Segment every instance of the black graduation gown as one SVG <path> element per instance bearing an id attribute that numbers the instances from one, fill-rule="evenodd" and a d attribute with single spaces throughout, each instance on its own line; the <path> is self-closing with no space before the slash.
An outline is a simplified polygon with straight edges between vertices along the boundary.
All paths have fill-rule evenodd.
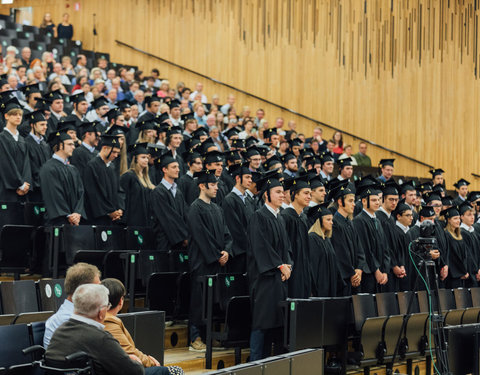
<path id="1" fill-rule="evenodd" d="M 456 288 L 464 286 L 464 280 L 459 279 L 463 276 L 468 272 L 468 252 L 464 240 L 457 240 L 447 231 L 445 231 L 445 236 L 447 244 L 448 250 L 448 263 L 449 267 L 448 272 L 448 276 L 446 280 L 446 286 L 449 288 Z"/>
<path id="2" fill-rule="evenodd" d="M 311 295 L 311 272 L 309 260 L 309 247 L 308 232 L 309 228 L 306 215 L 302 212 L 299 216 L 293 208 L 289 207 L 280 212 L 284 220 L 291 247 L 291 256 L 295 266 L 292 271 L 291 277 L 288 281 L 288 296 L 291 298 L 309 298 Z"/>
<path id="3" fill-rule="evenodd" d="M 175 196 L 160 182 L 151 194 L 151 208 L 153 216 L 154 231 L 156 239 L 156 247 L 158 250 L 167 251 L 180 246 L 182 242 L 189 238 L 189 234 L 187 228 L 187 207 L 181 191 L 177 188 Z"/>
<path id="4" fill-rule="evenodd" d="M 475 234 L 475 232 L 470 232 L 462 228 L 461 230 L 461 234 L 466 246 L 468 260 L 467 261 L 468 270 L 469 274 L 469 279 L 465 281 L 467 282 L 466 287 L 477 287 L 478 283 L 476 279 L 476 275 L 479 269 L 478 258 L 478 254 L 480 249 L 479 246 L 478 238 Z"/>
<path id="5" fill-rule="evenodd" d="M 248 226 L 249 244 L 247 257 L 249 281 L 250 285 L 252 305 L 252 330 L 277 328 L 283 326 L 283 310 L 278 303 L 287 299 L 287 282 L 282 282 L 281 272 L 277 267 L 283 264 L 290 264 L 294 266 L 290 256 L 290 244 L 282 214 L 275 217 L 265 205 L 252 215 Z"/>
<path id="6" fill-rule="evenodd" d="M 48 135 L 58 130 L 58 123 L 61 121 L 57 119 L 53 114 L 53 112 L 47 121 L 47 131 L 45 135 L 46 138 L 48 138 Z"/>
<path id="7" fill-rule="evenodd" d="M 337 297 L 337 289 L 342 290 L 343 288 L 343 282 L 337 264 L 335 251 L 329 238 L 323 238 L 316 233 L 310 232 L 308 236 L 310 252 L 310 260 L 312 275 L 312 296 L 317 297 Z"/>
<path id="8" fill-rule="evenodd" d="M 222 255 L 220 251 L 227 251 L 231 257 L 232 238 L 225 222 L 221 208 L 212 202 L 209 204 L 200 199 L 196 199 L 189 208 L 187 219 L 188 228 L 191 238 L 189 249 L 189 264 L 191 272 L 191 286 L 190 317 L 191 323 L 196 325 L 201 323 L 201 317 L 202 295 L 201 280 L 203 276 L 226 272 L 226 268 L 221 266 L 218 261 Z"/>
<path id="9" fill-rule="evenodd" d="M 116 224 L 107 215 L 119 209 L 124 210 L 124 199 L 123 192 L 119 185 L 119 179 L 112 163 L 108 166 L 99 156 L 90 160 L 86 166 L 82 177 L 84 183 L 86 199 L 86 207 L 87 215 L 91 224 L 105 225 Z"/>
<path id="10" fill-rule="evenodd" d="M 188 170 L 184 161 L 182 157 L 177 153 L 175 157 L 175 158 L 179 165 L 180 170 L 179 173 L 179 177 L 185 174 L 186 174 L 187 170 Z"/>
<path id="11" fill-rule="evenodd" d="M 42 187 L 42 194 L 45 205 L 46 211 L 47 224 L 52 224 L 57 218 L 64 218 L 73 213 L 79 213 L 85 220 L 86 214 L 84 206 L 84 186 L 78 170 L 72 165 L 66 165 L 57 159 L 51 158 L 42 166 L 39 173 L 40 183 Z"/>
<path id="12" fill-rule="evenodd" d="M 182 192 L 186 203 L 188 207 L 199 197 L 200 190 L 197 183 L 193 177 L 186 173 L 177 179 L 176 183 L 178 187 Z"/>
<path id="13" fill-rule="evenodd" d="M 26 144 L 24 138 L 20 137 L 17 142 L 8 131 L 4 130 L 0 133 L 0 200 L 10 202 L 21 201 L 22 199 L 15 191 L 26 182 L 32 184 L 31 167 Z"/>
<path id="14" fill-rule="evenodd" d="M 392 260 L 393 260 L 392 265 L 404 266 L 407 276 L 401 279 L 398 279 L 398 285 L 397 290 L 400 291 L 413 290 L 414 286 L 412 283 L 415 279 L 414 275 L 416 272 L 414 267 L 411 261 L 409 253 L 409 249 L 410 239 L 408 233 L 409 232 L 405 233 L 399 226 L 395 225 L 393 235 Z"/>
<path id="15" fill-rule="evenodd" d="M 377 210 L 375 214 L 378 221 L 382 227 L 384 235 L 388 245 L 388 249 L 390 250 L 390 265 L 391 267 L 388 273 L 389 280 L 388 283 L 390 287 L 396 290 L 398 288 L 399 280 L 395 275 L 393 271 L 393 266 L 405 266 L 405 264 L 401 263 L 403 258 L 396 258 L 394 237 L 395 225 L 395 221 L 392 215 L 388 216 L 386 213 L 381 210 Z"/>
<path id="16" fill-rule="evenodd" d="M 220 179 L 223 181 L 226 187 L 227 195 L 232 190 L 235 185 L 235 180 L 228 171 L 227 169 L 224 169 L 222 172 Z"/>
<path id="17" fill-rule="evenodd" d="M 98 151 L 96 149 L 92 152 L 91 152 L 82 144 L 74 150 L 72 155 L 69 159 L 70 163 L 76 167 L 79 171 L 81 176 L 82 175 L 85 168 L 89 161 L 98 155 Z"/>
<path id="18" fill-rule="evenodd" d="M 228 268 L 229 272 L 238 273 L 246 273 L 246 255 L 248 247 L 248 236 L 247 229 L 250 218 L 254 212 L 254 208 L 252 200 L 248 198 L 245 199 L 245 204 L 242 200 L 236 193 L 231 192 L 223 199 L 222 207 L 226 224 L 227 225 L 233 239 L 232 252 L 233 257 L 228 261 Z"/>
<path id="19" fill-rule="evenodd" d="M 365 257 L 370 271 L 361 277 L 363 285 L 361 285 L 362 292 L 374 293 L 382 287 L 377 284 L 374 274 L 377 269 L 384 273 L 389 273 L 391 267 L 390 260 L 391 262 L 390 254 L 391 250 L 388 248 L 388 244 L 381 225 L 377 218 L 373 219 L 364 211 L 363 211 L 355 217 L 352 222 L 358 235 L 361 245 L 365 252 Z M 373 280 L 367 279 L 373 277 Z"/>
<path id="20" fill-rule="evenodd" d="M 370 273 L 370 271 L 366 262 L 364 251 L 352 222 L 337 212 L 333 218 L 333 224 L 331 242 L 336 254 L 337 264 L 339 268 L 341 276 L 345 283 L 345 288 L 342 292 L 342 295 L 351 295 L 351 283 L 350 279 L 355 273 L 355 269 L 360 269 L 364 272 Z"/>
<path id="21" fill-rule="evenodd" d="M 120 186 L 125 194 L 125 211 L 122 217 L 122 222 L 128 226 L 138 226 L 147 227 L 152 225 L 150 210 L 149 211 L 150 203 L 150 197 L 152 190 L 142 185 L 133 171 L 129 170 L 120 177 Z"/>
<path id="22" fill-rule="evenodd" d="M 28 195 L 30 201 L 37 202 L 41 202 L 42 200 L 40 180 L 39 173 L 40 169 L 45 162 L 51 158 L 52 152 L 50 148 L 47 143 L 42 140 L 39 145 L 32 136 L 28 136 L 25 140 L 26 145 L 30 162 L 32 177 L 32 182 L 31 191 Z"/>

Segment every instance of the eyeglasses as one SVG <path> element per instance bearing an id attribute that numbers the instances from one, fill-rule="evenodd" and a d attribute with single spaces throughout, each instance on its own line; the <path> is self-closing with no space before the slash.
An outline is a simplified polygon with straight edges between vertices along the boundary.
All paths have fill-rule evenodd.
<path id="1" fill-rule="evenodd" d="M 109 311 L 112 306 L 111 303 L 106 304 L 108 305 L 104 305 L 100 306 L 99 311 L 106 307 L 107 307 L 107 311 L 108 309 Z"/>
<path id="2" fill-rule="evenodd" d="M 413 217 L 413 214 L 404 214 L 401 216 L 409 217 Z"/>

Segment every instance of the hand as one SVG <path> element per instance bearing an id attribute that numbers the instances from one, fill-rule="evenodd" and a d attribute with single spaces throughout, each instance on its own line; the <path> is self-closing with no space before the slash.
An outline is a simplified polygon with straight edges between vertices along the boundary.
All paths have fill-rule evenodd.
<path id="1" fill-rule="evenodd" d="M 181 246 L 185 248 L 188 247 L 188 240 L 184 240 L 181 245 Z"/>
<path id="2" fill-rule="evenodd" d="M 469 273 L 466 273 L 465 275 L 460 278 L 463 280 L 470 278 L 469 277 Z"/>
<path id="3" fill-rule="evenodd" d="M 16 190 L 16 194 L 20 196 L 24 196 L 26 194 L 24 190 L 18 189 Z"/>
<path id="4" fill-rule="evenodd" d="M 377 269 L 374 274 L 376 280 L 378 284 L 382 284 L 383 280 L 384 280 L 383 273 L 378 269 Z"/>
<path id="5" fill-rule="evenodd" d="M 130 354 L 129 356 L 131 360 L 138 362 L 141 364 L 142 363 L 140 359 L 135 355 L 134 354 Z"/>
<path id="6" fill-rule="evenodd" d="M 440 274 L 440 278 L 442 281 L 445 280 L 448 275 L 448 267 L 446 264 L 442 269 L 441 267 Z"/>
<path id="7" fill-rule="evenodd" d="M 31 185 L 27 182 L 25 182 L 24 185 L 25 185 L 24 189 L 25 195 L 29 190 Z"/>
<path id="8" fill-rule="evenodd" d="M 383 274 L 382 282 L 380 282 L 381 285 L 385 285 L 388 281 L 388 277 L 387 273 L 383 273 L 382 276 Z"/>
<path id="9" fill-rule="evenodd" d="M 285 279 L 284 280 L 282 276 L 282 281 L 288 280 L 290 278 L 291 274 L 291 266 L 286 264 L 282 264 L 280 267 L 280 270 Z"/>
<path id="10" fill-rule="evenodd" d="M 406 277 L 407 276 L 406 271 L 404 266 L 402 266 L 400 267 L 403 273 L 403 277 Z"/>
<path id="11" fill-rule="evenodd" d="M 392 270 L 393 270 L 393 272 L 397 278 L 403 278 L 404 276 L 404 270 L 400 269 L 402 268 L 398 266 L 394 266 Z"/>
<path id="12" fill-rule="evenodd" d="M 430 254 L 433 260 L 435 260 L 439 258 L 440 256 L 440 252 L 437 250 L 432 250 L 431 249 Z"/>
<path id="13" fill-rule="evenodd" d="M 80 222 L 81 218 L 81 215 L 77 213 L 73 213 L 68 217 L 68 221 L 69 221 L 71 225 L 78 226 Z"/>
<path id="14" fill-rule="evenodd" d="M 154 357 L 150 356 L 147 356 L 151 359 L 150 360 L 154 362 L 155 366 L 161 366 L 161 365 Z"/>
<path id="15" fill-rule="evenodd" d="M 480 270 L 479 270 L 476 275 L 476 280 L 479 281 L 480 281 Z"/>
<path id="16" fill-rule="evenodd" d="M 219 262 L 221 266 L 224 266 L 227 262 L 229 258 L 229 256 L 228 252 L 224 251 L 221 251 L 222 256 L 219 258 Z"/>

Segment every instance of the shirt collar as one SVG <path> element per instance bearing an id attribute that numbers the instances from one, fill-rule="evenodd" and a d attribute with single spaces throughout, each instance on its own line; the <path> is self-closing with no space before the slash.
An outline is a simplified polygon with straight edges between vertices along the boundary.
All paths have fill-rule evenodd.
<path id="1" fill-rule="evenodd" d="M 40 144 L 43 139 L 43 137 L 39 137 L 32 133 L 29 133 L 30 136 L 34 139 L 37 144 Z"/>
<path id="2" fill-rule="evenodd" d="M 338 175 L 337 178 L 340 182 L 341 181 L 346 180 L 340 175 Z"/>
<path id="3" fill-rule="evenodd" d="M 246 194 L 252 198 L 254 197 L 254 195 L 251 191 L 247 189 L 246 192 Z"/>
<path id="4" fill-rule="evenodd" d="M 167 181 L 164 179 L 162 179 L 161 182 L 167 189 L 168 190 L 169 190 L 176 187 L 177 186 L 175 182 L 172 183 L 174 184 L 171 184 Z"/>
<path id="5" fill-rule="evenodd" d="M 474 232 L 474 227 L 472 226 L 470 227 L 465 224 L 466 223 L 461 223 L 460 228 L 462 228 L 471 233 L 472 232 Z"/>
<path id="6" fill-rule="evenodd" d="M 57 113 L 52 110 L 51 109 L 50 107 L 51 114 L 55 116 L 56 119 L 57 117 L 57 120 L 60 120 L 62 116 L 60 113 Z"/>
<path id="7" fill-rule="evenodd" d="M 12 137 L 16 140 L 14 141 L 18 141 L 19 139 L 19 134 L 18 129 L 16 134 L 14 134 L 6 127 L 3 129 L 12 135 Z"/>
<path id="8" fill-rule="evenodd" d="M 398 221 L 396 221 L 396 225 L 401 228 L 404 233 L 407 233 L 409 229 L 409 228 L 405 226 L 401 223 Z"/>
<path id="9" fill-rule="evenodd" d="M 391 217 L 391 213 L 389 213 L 385 210 L 383 206 L 380 206 L 379 210 L 386 214 L 389 219 Z"/>
<path id="10" fill-rule="evenodd" d="M 193 178 L 194 177 L 192 172 L 189 170 L 185 173 L 188 175 Z"/>
<path id="11" fill-rule="evenodd" d="M 362 210 L 371 218 L 374 219 L 376 218 L 375 214 L 371 214 L 365 209 Z"/>
<path id="12" fill-rule="evenodd" d="M 65 160 L 56 154 L 53 154 L 52 158 L 57 160 L 61 162 L 62 164 L 67 165 L 68 165 L 68 160 L 69 159 Z"/>
<path id="13" fill-rule="evenodd" d="M 276 219 L 278 216 L 278 214 L 280 210 L 278 209 L 276 209 L 276 210 L 269 205 L 267 201 L 265 204 L 265 206 L 274 216 Z"/>
<path id="14" fill-rule="evenodd" d="M 463 197 L 459 195 L 458 194 L 458 198 L 462 200 L 460 201 L 464 201 L 467 199 Z"/>
<path id="15" fill-rule="evenodd" d="M 95 147 L 93 146 L 91 146 L 84 142 L 82 142 L 82 144 L 85 148 L 92 153 L 95 151 Z"/>
<path id="16" fill-rule="evenodd" d="M 82 316 L 78 315 L 74 313 L 73 315 L 72 313 L 71 319 L 72 319 L 88 324 L 97 328 L 101 330 L 104 330 L 105 326 L 102 324 L 92 319 Z"/>
<path id="17" fill-rule="evenodd" d="M 246 197 L 246 193 L 243 194 L 234 186 L 232 190 L 232 192 L 239 196 L 239 197 L 244 201 Z"/>

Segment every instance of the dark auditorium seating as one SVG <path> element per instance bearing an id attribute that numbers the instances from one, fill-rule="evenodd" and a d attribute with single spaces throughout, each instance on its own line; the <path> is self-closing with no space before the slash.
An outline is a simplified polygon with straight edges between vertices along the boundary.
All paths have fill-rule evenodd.
<path id="1" fill-rule="evenodd" d="M 36 282 L 38 299 L 39 303 L 39 307 L 40 311 L 52 311 L 56 312 L 61 305 L 64 301 L 66 297 L 64 286 L 64 279 L 43 279 Z"/>
<path id="2" fill-rule="evenodd" d="M 37 296 L 36 292 L 35 283 L 33 280 L 22 280 L 20 281 L 4 281 L 0 282 L 0 290 L 3 313 L 6 314 L 18 314 L 28 312 L 38 312 Z"/>
<path id="3" fill-rule="evenodd" d="M 147 306 L 152 310 L 160 310 L 165 312 L 167 320 L 175 320 L 184 319 L 188 316 L 188 312 L 190 296 L 190 279 L 189 274 L 185 273 L 169 272 L 151 273 L 147 286 L 146 295 Z"/>
<path id="4" fill-rule="evenodd" d="M 19 279 L 20 274 L 31 267 L 34 250 L 36 227 L 34 226 L 20 225 L 4 225 L 0 231 L 0 272 L 9 272 L 14 273 L 16 281 Z"/>
<path id="5" fill-rule="evenodd" d="M 18 314 L 14 319 L 12 323 L 13 324 L 29 324 L 35 322 L 45 322 L 48 318 L 54 314 L 54 312 L 52 311 L 42 311 L 40 312 L 29 312 Z"/>
<path id="6" fill-rule="evenodd" d="M 0 326 L 0 342 L 2 343 L 2 347 L 0 351 L 0 367 L 4 367 L 7 368 L 13 365 L 17 365 L 21 364 L 30 363 L 33 359 L 31 355 L 24 355 L 21 351 L 31 345 L 29 327 L 25 324 L 20 324 L 18 325 L 14 325 Z M 8 345 L 3 344 L 8 342 Z"/>

